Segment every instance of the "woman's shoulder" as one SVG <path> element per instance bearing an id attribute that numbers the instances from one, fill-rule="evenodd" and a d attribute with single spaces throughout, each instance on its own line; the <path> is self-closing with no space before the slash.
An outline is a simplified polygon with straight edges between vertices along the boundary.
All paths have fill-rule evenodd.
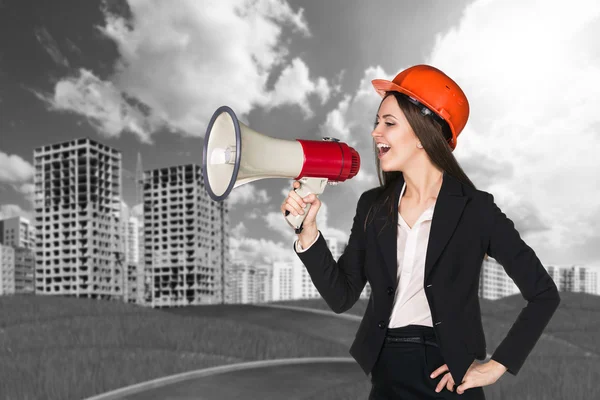
<path id="1" fill-rule="evenodd" d="M 359 204 L 363 202 L 368 203 L 370 203 L 376 200 L 383 193 L 384 189 L 384 187 L 380 185 L 366 190 L 360 195 L 358 202 Z"/>

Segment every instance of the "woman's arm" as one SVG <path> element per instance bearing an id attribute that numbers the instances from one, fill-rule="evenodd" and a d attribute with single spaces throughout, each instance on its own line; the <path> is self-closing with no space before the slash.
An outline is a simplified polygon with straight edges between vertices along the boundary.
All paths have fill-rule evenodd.
<path id="1" fill-rule="evenodd" d="M 521 238 L 513 223 L 500 209 L 494 202 L 493 195 L 489 194 L 489 208 L 492 217 L 489 221 L 489 245 L 486 253 L 498 261 L 518 287 L 522 295 L 529 302 L 522 310 L 505 338 L 496 349 L 491 358 L 505 366 L 510 374 L 516 375 L 541 335 L 561 301 L 556 285 L 534 252 Z"/>
<path id="2" fill-rule="evenodd" d="M 295 245 L 294 250 L 305 266 L 311 278 L 313 283 L 332 311 L 339 314 L 345 312 L 355 304 L 366 284 L 367 279 L 364 270 L 365 246 L 365 235 L 363 229 L 365 208 L 364 193 L 359 198 L 348 244 L 337 262 L 333 257 L 322 232 L 318 230 L 318 236 L 315 242 L 302 252 L 298 252 Z"/>

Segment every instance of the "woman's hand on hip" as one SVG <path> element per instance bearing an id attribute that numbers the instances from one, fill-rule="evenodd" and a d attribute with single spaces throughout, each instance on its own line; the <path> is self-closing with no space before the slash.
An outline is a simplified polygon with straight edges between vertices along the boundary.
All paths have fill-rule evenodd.
<path id="1" fill-rule="evenodd" d="M 488 362 L 482 363 L 474 361 L 466 372 L 462 383 L 457 388 L 457 393 L 461 394 L 469 388 L 490 385 L 494 383 L 506 372 L 507 368 L 503 365 L 494 360 L 490 359 Z"/>
<path id="2" fill-rule="evenodd" d="M 488 362 L 482 363 L 475 361 L 473 362 L 465 374 L 462 382 L 457 388 L 457 393 L 462 394 L 469 388 L 486 386 L 495 383 L 506 371 L 506 367 L 494 360 L 489 360 Z M 447 372 L 441 379 L 436 388 L 436 392 L 440 392 L 445 385 L 448 390 L 452 391 L 455 384 L 446 363 L 444 365 L 435 370 L 431 375 L 432 379 L 443 373 Z"/>

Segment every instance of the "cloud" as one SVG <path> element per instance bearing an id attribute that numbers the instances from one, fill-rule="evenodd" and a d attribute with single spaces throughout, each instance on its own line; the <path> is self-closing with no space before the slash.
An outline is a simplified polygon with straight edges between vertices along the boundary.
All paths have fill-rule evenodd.
<path id="1" fill-rule="evenodd" d="M 229 206 L 233 208 L 235 206 L 239 204 L 265 204 L 270 202 L 271 198 L 267 194 L 266 190 L 257 190 L 253 184 L 249 183 L 240 186 L 232 190 L 230 194 L 227 199 Z"/>
<path id="2" fill-rule="evenodd" d="M 467 7 L 457 27 L 439 36 L 427 62 L 439 67 L 456 80 L 466 92 L 471 104 L 471 117 L 466 129 L 459 138 L 456 153 L 457 158 L 470 160 L 471 166 L 468 173 L 487 168 L 491 175 L 479 181 L 484 188 L 494 189 L 494 194 L 506 193 L 499 205 L 508 209 L 507 214 L 526 230 L 549 227 L 548 240 L 541 247 L 557 245 L 563 247 L 582 230 L 596 233 L 596 226 L 588 217 L 596 208 L 600 190 L 596 172 L 600 166 L 598 159 L 600 115 L 597 111 L 600 97 L 600 2 L 579 0 L 566 7 L 559 2 L 514 1 L 477 1 Z M 525 206 L 514 207 L 513 199 L 521 199 Z M 482 161 L 475 168 L 475 160 Z"/>
<path id="3" fill-rule="evenodd" d="M 588 240 L 588 231 L 597 238 L 596 222 L 588 216 L 596 211 L 600 188 L 596 174 L 600 166 L 596 149 L 600 148 L 600 115 L 597 111 L 600 95 L 600 2 L 581 0 L 566 8 L 560 3 L 529 1 L 504 1 L 482 0 L 468 5 L 456 27 L 438 35 L 430 55 L 423 62 L 437 66 L 458 82 L 468 96 L 471 107 L 470 120 L 459 138 L 455 156 L 479 189 L 493 193 L 500 208 L 514 221 L 517 228 L 542 253 L 557 256 L 556 248 L 564 249 L 557 262 L 570 262 L 576 252 L 567 251 L 579 240 Z M 374 78 L 393 78 L 397 72 L 409 66 L 399 63 L 396 71 L 385 71 L 379 66 L 367 68 L 355 92 L 346 94 L 329 114 L 320 129 L 322 136 L 337 136 L 355 145 L 361 156 L 360 192 L 376 183 L 375 163 L 370 134 L 379 97 L 375 95 L 370 82 Z"/>
<path id="4" fill-rule="evenodd" d="M 38 27 L 33 30 L 38 41 L 50 56 L 56 64 L 61 65 L 68 68 L 70 65 L 67 58 L 61 52 L 57 43 L 52 36 L 45 27 Z"/>
<path id="5" fill-rule="evenodd" d="M 118 137 L 125 130 L 136 134 L 141 141 L 147 143 L 151 143 L 150 136 L 151 132 L 166 124 L 155 112 L 128 98 L 111 82 L 101 80 L 90 71 L 81 68 L 75 76 L 65 78 L 56 83 L 53 94 L 46 94 L 35 91 L 36 96 L 47 104 L 50 110 L 71 112 L 85 116 L 90 124 L 94 127 L 99 134 L 106 137 Z"/>
<path id="6" fill-rule="evenodd" d="M 33 180 L 34 167 L 31 164 L 19 156 L 17 155 L 9 155 L 0 151 L 0 182 L 14 184 L 19 184 Z"/>
<path id="7" fill-rule="evenodd" d="M 231 234 L 232 236 L 237 238 L 241 238 L 247 234 L 248 230 L 243 222 L 239 222 L 232 230 L 231 228 Z"/>
<path id="8" fill-rule="evenodd" d="M 0 219 L 12 218 L 13 217 L 20 216 L 25 218 L 32 222 L 34 221 L 33 214 L 31 211 L 23 210 L 19 205 L 13 204 L 5 204 L 0 206 Z"/>
<path id="9" fill-rule="evenodd" d="M 237 237 L 232 235 L 230 238 L 230 253 L 232 256 L 232 262 L 238 264 L 251 265 L 264 264 L 271 265 L 277 261 L 292 261 L 296 256 L 293 252 L 292 243 L 286 244 L 282 242 L 276 242 L 269 240 L 246 237 Z"/>
<path id="10" fill-rule="evenodd" d="M 117 136 L 125 129 L 133 132 L 143 141 L 149 141 L 150 134 L 163 127 L 192 136 L 203 136 L 209 119 L 215 110 L 223 104 L 230 105 L 242 119 L 255 107 L 271 107 L 286 104 L 296 104 L 310 116 L 307 97 L 314 94 L 325 100 L 330 95 L 326 79 L 319 77 L 314 81 L 309 78 L 308 68 L 302 60 L 296 58 L 286 65 L 290 35 L 311 36 L 301 8 L 295 12 L 284 0 L 241 0 L 209 3 L 192 0 L 180 0 L 177 7 L 158 0 L 146 1 L 129 1 L 130 20 L 104 9 L 105 23 L 97 29 L 116 44 L 119 56 L 114 66 L 114 73 L 103 82 L 90 71 L 81 70 L 78 76 L 65 78 L 57 84 L 52 95 L 46 97 L 56 110 L 70 110 L 88 117 L 97 129 L 109 136 Z M 267 90 L 268 81 L 276 81 L 276 88 L 271 91 Z M 293 91 L 289 88 L 295 78 L 296 87 Z M 283 71 L 279 77 L 273 75 L 276 71 Z"/>
<path id="11" fill-rule="evenodd" d="M 352 185 L 357 195 L 369 189 L 379 185 L 375 164 L 375 159 L 371 134 L 378 106 L 381 100 L 371 85 L 371 79 L 390 77 L 380 66 L 367 68 L 354 93 L 344 95 L 335 108 L 328 113 L 324 121 L 319 127 L 320 135 L 335 137 L 352 147 L 359 153 L 361 163 L 359 173 L 353 178 L 357 183 Z"/>
<path id="12" fill-rule="evenodd" d="M 309 70 L 305 63 L 299 58 L 294 58 L 289 66 L 285 67 L 274 86 L 274 91 L 270 94 L 271 100 L 265 106 L 270 108 L 286 104 L 298 104 L 303 111 L 306 117 L 311 117 L 313 113 L 308 102 L 307 94 L 316 93 L 321 99 L 321 104 L 323 104 L 328 100 L 331 90 L 325 78 L 319 77 L 316 83 L 310 80 L 309 75 Z"/>

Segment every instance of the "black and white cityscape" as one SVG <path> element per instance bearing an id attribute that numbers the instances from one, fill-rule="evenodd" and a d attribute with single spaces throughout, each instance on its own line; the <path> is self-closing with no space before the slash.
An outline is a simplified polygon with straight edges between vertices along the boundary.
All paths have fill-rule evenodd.
<path id="1" fill-rule="evenodd" d="M 292 246 L 297 237 L 279 209 L 292 187 L 293 179 L 261 179 L 236 187 L 223 202 L 209 197 L 202 169 L 204 139 L 212 113 L 225 104 L 233 109 L 242 123 L 264 135 L 284 140 L 336 138 L 357 150 L 361 159 L 360 172 L 350 180 L 326 187 L 316 222 L 336 260 L 345 252 L 360 194 L 379 185 L 371 133 L 380 98 L 371 86 L 371 79 L 390 79 L 411 64 L 435 65 L 459 82 L 470 102 L 470 117 L 453 154 L 478 189 L 489 192 L 543 264 L 561 292 L 562 304 L 518 376 L 506 375 L 485 390 L 488 399 L 600 399 L 600 322 L 600 187 L 598 181 L 600 138 L 600 5 L 599 1 L 471 0 L 440 1 L 180 0 L 103 0 L 81 1 L 0 0 L 0 356 L 0 399 L 241 399 L 366 399 L 371 383 L 348 353 L 372 292 L 367 282 L 354 308 L 336 316 L 324 301 Z M 489 354 L 502 341 L 527 301 L 499 262 L 488 256 L 482 262 L 478 293 Z"/>

